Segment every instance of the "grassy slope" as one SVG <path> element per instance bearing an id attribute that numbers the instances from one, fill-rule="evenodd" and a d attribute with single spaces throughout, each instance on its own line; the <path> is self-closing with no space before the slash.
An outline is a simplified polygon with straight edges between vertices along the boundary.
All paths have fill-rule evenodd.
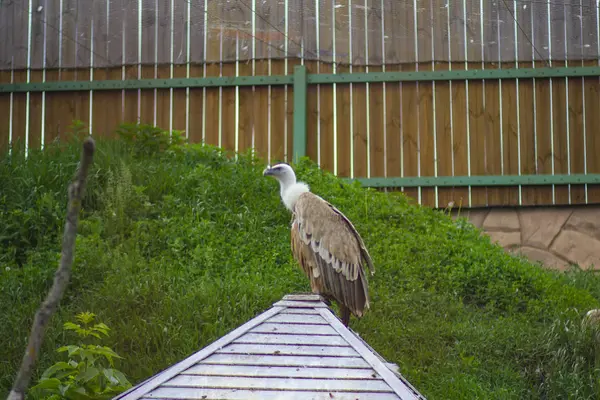
<path id="1" fill-rule="evenodd" d="M 237 162 L 229 161 L 213 148 L 198 147 L 162 156 L 134 157 L 125 146 L 101 140 L 81 224 L 72 283 L 46 337 L 40 370 L 57 360 L 56 347 L 73 342 L 73 338 L 65 336 L 59 326 L 80 311 L 93 311 L 114 330 L 107 344 L 126 358 L 118 366 L 136 383 L 211 342 L 261 312 L 288 292 L 309 291 L 309 284 L 294 264 L 289 250 L 289 215 L 280 202 L 276 182 L 261 176 L 263 164 L 243 155 Z M 591 334 L 579 329 L 581 316 L 589 309 L 599 306 L 600 280 L 580 271 L 563 277 L 507 255 L 463 219 L 456 223 L 442 213 L 409 204 L 404 196 L 379 193 L 345 184 L 305 162 L 296 167 L 299 177 L 311 185 L 311 189 L 336 205 L 357 225 L 374 259 L 377 274 L 371 279 L 372 309 L 361 321 L 352 320 L 352 327 L 388 360 L 398 363 L 403 374 L 430 399 L 497 399 L 558 398 L 594 399 L 600 377 Z M 18 156 L 0 159 L 0 395 L 5 397 L 21 357 L 33 314 L 50 285 L 58 259 L 66 198 L 65 189 L 75 169 L 79 148 L 70 147 L 31 154 L 28 163 Z"/>

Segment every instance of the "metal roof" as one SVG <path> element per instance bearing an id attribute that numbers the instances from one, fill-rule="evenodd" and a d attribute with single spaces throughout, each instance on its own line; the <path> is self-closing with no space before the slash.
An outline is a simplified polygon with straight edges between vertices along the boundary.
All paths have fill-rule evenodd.
<path id="1" fill-rule="evenodd" d="M 398 373 L 396 365 L 388 363 L 352 331 L 343 325 L 318 295 L 310 294 L 286 295 L 271 308 L 194 354 L 114 398 L 122 400 L 147 399 L 346 399 L 386 399 L 426 399 Z"/>

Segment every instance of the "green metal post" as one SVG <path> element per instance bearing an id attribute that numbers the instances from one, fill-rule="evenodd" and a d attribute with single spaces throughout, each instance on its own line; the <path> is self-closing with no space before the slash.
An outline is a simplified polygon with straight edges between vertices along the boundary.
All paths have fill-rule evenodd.
<path id="1" fill-rule="evenodd" d="M 307 128 L 307 77 L 306 68 L 303 64 L 299 66 L 295 66 L 293 84 L 294 91 L 293 128 L 293 158 L 294 162 L 298 162 L 300 158 L 306 156 Z"/>

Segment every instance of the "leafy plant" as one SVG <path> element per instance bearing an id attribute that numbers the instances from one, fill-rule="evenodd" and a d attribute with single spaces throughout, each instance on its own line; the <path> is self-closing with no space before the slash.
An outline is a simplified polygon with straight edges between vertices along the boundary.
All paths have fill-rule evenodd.
<path id="1" fill-rule="evenodd" d="M 131 384 L 122 372 L 114 368 L 114 359 L 122 358 L 109 347 L 89 343 L 85 344 L 63 346 L 57 349 L 57 353 L 67 353 L 68 361 L 59 361 L 44 371 L 37 385 L 31 388 L 32 392 L 41 394 L 47 399 L 71 399 L 75 400 L 90 399 L 109 399 L 129 388 Z M 85 341 L 96 339 L 109 336 L 109 327 L 103 323 L 94 323 L 96 315 L 89 312 L 83 312 L 76 315 L 76 320 L 80 323 L 66 322 L 63 326 L 64 330 L 73 332 Z"/>
<path id="2" fill-rule="evenodd" d="M 183 131 L 175 130 L 170 132 L 149 124 L 136 124 L 126 123 L 121 125 L 117 130 L 117 134 L 130 146 L 136 155 L 150 155 L 163 152 L 170 148 L 175 148 L 185 143 L 186 139 L 183 135 Z"/>

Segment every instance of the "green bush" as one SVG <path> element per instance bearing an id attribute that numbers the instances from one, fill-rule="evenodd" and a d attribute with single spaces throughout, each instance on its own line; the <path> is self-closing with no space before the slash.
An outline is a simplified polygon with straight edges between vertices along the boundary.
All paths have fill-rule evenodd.
<path id="1" fill-rule="evenodd" d="M 106 338 L 106 345 L 125 358 L 119 367 L 135 384 L 205 346 L 263 311 L 287 293 L 311 290 L 291 255 L 289 241 L 289 214 L 280 201 L 277 183 L 260 175 L 265 163 L 249 153 L 231 157 L 215 147 L 183 144 L 135 150 L 136 143 L 99 139 L 78 236 L 73 278 L 59 310 L 47 332 L 36 377 L 60 358 L 53 350 L 65 340 L 60 326 L 74 314 L 90 309 L 118 333 Z M 295 166 L 298 176 L 311 185 L 312 190 L 340 208 L 354 223 L 363 236 L 375 262 L 376 273 L 370 280 L 372 308 L 362 320 L 352 319 L 351 326 L 385 358 L 398 364 L 403 375 L 430 399 L 473 399 L 598 398 L 599 369 L 596 340 L 580 323 L 585 312 L 600 305 L 600 279 L 592 273 L 575 270 L 561 275 L 507 254 L 462 218 L 455 222 L 443 212 L 417 206 L 402 194 L 386 194 L 343 182 L 305 159 Z M 0 347 L 7 352 L 0 366 L 0 397 L 8 391 L 23 352 L 26 335 L 37 306 L 49 288 L 59 255 L 67 186 L 77 166 L 79 144 L 50 145 L 44 152 L 32 151 L 27 159 L 15 152 L 0 159 L 0 260 Z"/>

